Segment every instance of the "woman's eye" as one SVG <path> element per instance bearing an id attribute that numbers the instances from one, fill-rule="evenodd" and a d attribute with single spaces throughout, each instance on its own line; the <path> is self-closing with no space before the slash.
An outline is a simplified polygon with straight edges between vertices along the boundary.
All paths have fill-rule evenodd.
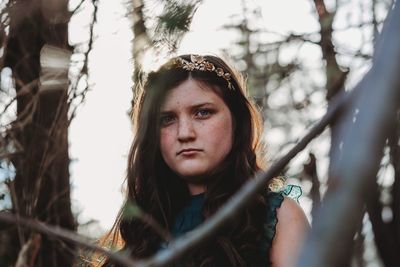
<path id="1" fill-rule="evenodd" d="M 160 122 L 161 126 L 164 126 L 169 124 L 173 122 L 175 118 L 173 115 L 165 115 L 161 117 Z"/>
<path id="2" fill-rule="evenodd" d="M 208 109 L 201 109 L 195 112 L 197 113 L 195 115 L 198 117 L 202 118 L 210 116 L 213 112 L 212 110 Z"/>

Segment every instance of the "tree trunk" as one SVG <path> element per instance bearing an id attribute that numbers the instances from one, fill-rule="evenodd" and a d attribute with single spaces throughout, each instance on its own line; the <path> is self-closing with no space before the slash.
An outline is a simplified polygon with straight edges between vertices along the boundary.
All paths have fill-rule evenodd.
<path id="1" fill-rule="evenodd" d="M 69 17 L 67 0 L 56 1 L 52 0 L 38 0 L 30 1 L 20 0 L 15 2 L 10 12 L 10 28 L 4 64 L 11 68 L 14 76 L 17 96 L 17 118 L 13 125 L 15 133 L 14 145 L 18 152 L 12 161 L 16 169 L 16 174 L 13 184 L 14 193 L 13 202 L 13 212 L 25 216 L 35 218 L 47 223 L 73 230 L 77 227 L 71 210 L 70 195 L 68 141 L 68 110 L 67 99 L 68 83 L 59 82 L 51 87 L 45 87 L 44 78 L 40 84 L 39 77 L 45 71 L 41 66 L 41 50 L 46 45 L 55 47 L 68 53 L 72 50 L 68 43 L 68 27 Z M 72 266 L 74 250 L 70 244 L 63 244 L 58 240 L 51 240 L 43 235 L 32 250 L 39 249 L 37 254 L 31 253 L 30 262 L 35 262 L 35 266 Z M 24 244 L 31 240 L 32 233 L 24 230 L 11 237 L 10 249 L 15 263 L 17 255 Z M 63 71 L 54 81 L 67 80 L 67 71 Z M 53 62 L 59 58 L 46 58 Z"/>
<path id="2" fill-rule="evenodd" d="M 304 179 L 311 181 L 312 185 L 310 192 L 310 196 L 312 201 L 312 207 L 311 214 L 312 218 L 315 218 L 317 212 L 320 207 L 321 203 L 320 187 L 320 183 L 319 178 L 317 172 L 317 161 L 315 156 L 313 153 L 309 153 L 309 162 L 303 165 L 303 175 Z M 313 219 L 312 223 L 316 222 Z"/>
<path id="3" fill-rule="evenodd" d="M 144 2 L 141 0 L 132 1 L 132 17 L 133 23 L 132 28 L 134 36 L 132 41 L 134 69 L 133 77 L 132 77 L 134 85 L 133 88 L 133 96 L 131 104 L 131 112 L 133 112 L 135 104 L 135 100 L 138 93 L 138 86 L 142 80 L 142 66 L 143 58 L 145 50 L 150 46 L 150 38 L 147 32 L 147 29 L 145 25 L 144 8 Z"/>
<path id="4" fill-rule="evenodd" d="M 347 72 L 342 71 L 339 67 L 339 65 L 336 59 L 336 53 L 332 38 L 333 28 L 333 24 L 336 13 L 336 11 L 330 12 L 327 9 L 324 0 L 314 0 L 314 3 L 318 18 L 318 21 L 320 25 L 320 40 L 319 45 L 320 45 L 323 58 L 326 64 L 325 68 L 326 84 L 325 82 L 326 92 L 326 99 L 328 103 L 328 108 L 330 108 L 330 100 L 344 88 L 345 81 L 347 77 Z M 338 136 L 339 136 L 338 130 L 339 126 L 337 124 L 337 118 L 329 124 L 330 130 L 331 144 L 329 154 L 329 158 L 332 159 L 335 153 L 337 153 L 340 149 Z M 351 250 L 347 250 L 349 252 L 343 262 L 350 262 Z M 317 187 L 315 191 L 319 190 L 319 184 L 313 183 L 313 187 Z M 313 210 L 314 216 L 317 211 L 317 208 Z M 315 223 L 313 215 L 313 224 Z M 328 181 L 329 184 L 332 181 Z"/>

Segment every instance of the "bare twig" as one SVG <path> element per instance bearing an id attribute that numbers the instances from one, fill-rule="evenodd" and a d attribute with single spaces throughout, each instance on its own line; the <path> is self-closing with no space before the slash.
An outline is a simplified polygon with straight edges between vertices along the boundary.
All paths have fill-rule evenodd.
<path id="1" fill-rule="evenodd" d="M 11 198 L 12 206 L 15 210 L 16 212 L 16 216 L 18 219 L 20 212 L 19 207 L 18 200 L 16 196 L 14 185 L 14 182 L 12 181 L 8 181 L 10 182 L 6 182 L 6 184 L 9 190 Z M 20 244 L 24 244 L 25 243 L 25 239 L 21 228 L 18 224 L 17 226 L 17 231 Z"/>
<path id="2" fill-rule="evenodd" d="M 171 242 L 172 238 L 171 234 L 162 227 L 151 215 L 146 213 L 142 213 L 140 217 L 137 219 L 139 219 L 146 223 L 154 229 L 164 240 L 169 242 L 170 240 Z"/>
<path id="3" fill-rule="evenodd" d="M 38 79 L 34 79 L 34 80 L 23 86 L 20 89 L 17 93 L 15 97 L 8 102 L 4 107 L 2 112 L 0 112 L 0 113 L 2 117 L 5 113 L 6 114 L 7 109 L 16 101 L 18 97 L 24 96 L 30 93 L 32 93 L 32 89 L 37 86 Z"/>
<path id="4" fill-rule="evenodd" d="M 18 116 L 17 120 L 13 121 L 8 124 L 4 125 L 0 125 L 0 128 L 5 128 L 9 127 L 12 128 L 7 131 L 9 133 L 18 129 L 23 129 L 26 125 L 32 121 L 34 113 L 37 108 L 39 99 L 39 94 L 37 93 L 32 96 L 32 97 L 26 105 L 24 109 Z M 37 83 L 39 79 L 35 79 L 32 84 L 30 83 L 27 85 L 32 86 L 36 86 L 35 83 Z M 14 142 L 18 140 L 16 139 L 15 138 Z"/>
<path id="5" fill-rule="evenodd" d="M 220 211 L 195 230 L 172 242 L 168 248 L 159 252 L 149 260 L 145 260 L 135 263 L 127 257 L 123 255 L 113 253 L 109 250 L 91 244 L 91 241 L 72 232 L 53 226 L 48 226 L 43 223 L 18 217 L 7 213 L 0 213 L 0 221 L 11 223 L 16 223 L 19 225 L 30 228 L 42 233 L 75 243 L 83 248 L 99 252 L 109 257 L 111 260 L 124 266 L 134 266 L 138 267 L 151 266 L 164 266 L 179 258 L 185 253 L 201 242 L 207 239 L 225 223 L 230 219 L 237 215 L 252 199 L 254 193 L 265 187 L 266 182 L 277 174 L 300 151 L 305 148 L 310 141 L 322 131 L 345 105 L 351 97 L 352 93 L 342 93 L 333 99 L 331 107 L 326 114 L 287 154 L 274 164 L 271 167 L 267 172 L 260 172 L 237 193 L 229 202 L 220 209 Z"/>
<path id="6" fill-rule="evenodd" d="M 33 234 L 30 239 L 24 244 L 19 252 L 17 261 L 15 265 L 15 267 L 33 267 L 37 255 L 40 247 L 41 236 L 37 234 Z"/>
<path id="7" fill-rule="evenodd" d="M 114 253 L 107 249 L 94 245 L 91 240 L 86 238 L 79 235 L 74 232 L 66 230 L 57 226 L 53 226 L 47 225 L 41 222 L 30 219 L 21 218 L 9 213 L 4 212 L 0 212 L 0 221 L 2 221 L 11 224 L 17 224 L 31 229 L 49 236 L 60 238 L 78 245 L 83 248 L 93 251 L 99 252 L 109 257 L 114 262 L 126 267 L 131 267 L 135 266 L 134 261 L 127 256 L 118 253 Z"/>
<path id="8" fill-rule="evenodd" d="M 321 204 L 320 185 L 320 180 L 317 173 L 317 161 L 315 156 L 313 153 L 309 153 L 309 161 L 305 164 L 303 166 L 303 173 L 304 177 L 310 181 L 311 181 L 312 185 L 310 192 L 310 196 L 312 200 L 312 205 L 311 214 L 312 218 L 314 218 L 317 210 L 319 209 Z M 315 219 L 311 222 L 315 223 Z"/>
<path id="9" fill-rule="evenodd" d="M 170 233 L 155 220 L 152 215 L 147 213 L 140 208 L 135 202 L 134 202 L 129 201 L 124 204 L 124 213 L 123 211 L 124 216 L 136 218 L 136 219 L 140 220 L 151 227 L 155 232 L 167 242 L 171 241 L 172 237 Z"/>
<path id="10" fill-rule="evenodd" d="M 65 142 L 62 140 L 63 136 L 63 131 L 67 126 L 60 125 L 63 121 L 63 115 L 65 111 L 67 105 L 64 101 L 63 97 L 61 97 L 55 111 L 55 116 L 53 121 L 48 131 L 48 137 L 44 145 L 43 150 L 43 155 L 39 167 L 37 177 L 32 195 L 33 197 L 33 201 L 32 205 L 33 209 L 36 209 L 39 198 L 40 191 L 42 187 L 42 183 L 44 179 L 44 175 L 47 170 L 52 163 L 54 159 L 58 157 L 58 153 L 53 149 L 51 152 L 52 146 L 51 141 L 58 140 L 59 144 L 63 144 Z M 57 201 L 56 196 L 49 202 Z M 59 192 L 58 197 L 63 195 L 62 192 Z M 67 188 L 63 190 L 69 190 L 68 186 Z"/>
<path id="11" fill-rule="evenodd" d="M 342 92 L 333 98 L 331 107 L 319 122 L 283 157 L 270 167 L 272 168 L 265 172 L 260 172 L 256 174 L 255 178 L 246 183 L 218 212 L 204 223 L 194 230 L 171 242 L 167 248 L 159 252 L 152 258 L 136 262 L 138 267 L 166 266 L 179 258 L 202 242 L 206 241 L 209 238 L 225 224 L 236 216 L 238 216 L 245 206 L 251 202 L 256 192 L 264 188 L 269 179 L 276 176 L 289 162 L 293 158 L 297 155 L 297 153 L 304 149 L 310 141 L 324 130 L 324 129 L 347 103 L 351 98 L 354 92 L 346 93 Z"/>
<path id="12" fill-rule="evenodd" d="M 72 87 L 73 94 L 68 103 L 68 107 L 70 107 L 74 99 L 77 99 L 80 95 L 81 97 L 80 101 L 73 108 L 69 118 L 68 125 L 69 126 L 71 122 L 76 115 L 76 112 L 78 108 L 84 101 L 86 97 L 86 94 L 89 89 L 88 85 L 79 93 L 77 93 L 79 83 L 81 79 L 85 78 L 87 79 L 88 72 L 89 54 L 91 52 L 94 40 L 94 26 L 97 21 L 98 4 L 98 0 L 91 0 L 94 9 L 92 15 L 92 20 L 90 24 L 90 29 L 89 36 L 88 47 L 84 54 L 84 60 L 83 65 L 79 74 L 78 75 L 76 82 Z M 82 2 L 86 0 L 82 0 L 81 5 Z"/>
<path id="13" fill-rule="evenodd" d="M 70 12 L 70 16 L 72 16 L 79 10 L 82 5 L 86 0 L 81 0 L 81 1 L 75 8 L 75 9 Z"/>

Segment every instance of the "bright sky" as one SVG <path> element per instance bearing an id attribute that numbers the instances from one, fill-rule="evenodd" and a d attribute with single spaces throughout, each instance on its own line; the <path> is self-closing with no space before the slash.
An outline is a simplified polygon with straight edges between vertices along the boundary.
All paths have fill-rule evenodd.
<path id="1" fill-rule="evenodd" d="M 86 101 L 80 109 L 70 128 L 70 153 L 72 161 L 71 168 L 73 189 L 72 196 L 74 207 L 81 212 L 79 216 L 79 223 L 92 219 L 98 220 L 102 229 L 109 229 L 113 223 L 122 201 L 121 187 L 125 174 L 126 158 L 132 137 L 127 112 L 130 108 L 132 63 L 130 42 L 132 38 L 129 19 L 125 16 L 127 8 L 123 4 L 126 0 L 105 1 L 100 1 L 98 19 L 96 30 L 97 35 L 90 58 L 90 80 L 92 89 L 87 95 Z M 204 53 L 217 53 L 219 49 L 228 47 L 230 42 L 234 41 L 234 36 L 223 31 L 220 26 L 231 21 L 230 15 L 242 13 L 240 0 L 219 1 L 205 0 L 198 10 L 194 18 L 191 29 L 182 43 L 181 52 Z M 263 5 L 261 12 L 264 25 L 268 25 L 269 29 L 280 33 L 291 32 L 299 33 L 306 32 L 317 32 L 318 28 L 311 1 L 303 0 L 283 0 L 277 1 L 265 0 L 263 1 L 247 1 L 249 6 L 255 3 Z M 77 42 L 82 41 L 83 36 L 87 36 L 86 28 L 82 28 L 82 22 L 87 22 L 90 13 L 81 12 L 71 23 L 71 42 Z M 311 50 L 306 54 L 310 61 L 314 60 L 318 61 L 320 57 L 319 51 Z"/>
<path id="2" fill-rule="evenodd" d="M 122 201 L 121 187 L 124 177 L 126 162 L 126 157 L 131 138 L 130 124 L 127 114 L 130 106 L 131 92 L 131 75 L 132 71 L 130 59 L 130 41 L 132 37 L 129 27 L 129 22 L 125 15 L 126 9 L 116 1 L 100 1 L 98 16 L 98 23 L 96 27 L 96 37 L 93 49 L 90 55 L 90 81 L 92 90 L 87 95 L 86 101 L 78 111 L 77 117 L 73 120 L 70 130 L 70 154 L 72 161 L 71 167 L 72 183 L 73 187 L 72 196 L 74 206 L 80 211 L 79 222 L 83 223 L 91 219 L 98 220 L 103 229 L 109 229 L 113 223 Z M 74 42 L 73 29 L 77 29 L 76 40 L 87 34 L 78 32 L 83 29 L 80 23 L 87 20 L 88 14 L 84 14 L 77 18 L 76 25 L 72 21 L 71 28 L 72 34 L 71 38 Z"/>

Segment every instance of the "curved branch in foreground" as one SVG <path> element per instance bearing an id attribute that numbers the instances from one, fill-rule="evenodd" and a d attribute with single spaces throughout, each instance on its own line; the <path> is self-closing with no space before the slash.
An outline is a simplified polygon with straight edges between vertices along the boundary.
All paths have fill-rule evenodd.
<path id="1" fill-rule="evenodd" d="M 186 253 L 191 250 L 199 244 L 205 241 L 218 231 L 225 224 L 239 215 L 242 210 L 251 202 L 256 193 L 264 188 L 269 179 L 274 177 L 301 151 L 318 135 L 322 132 L 325 128 L 344 108 L 348 106 L 348 102 L 353 98 L 353 94 L 359 90 L 354 90 L 348 93 L 343 91 L 333 98 L 329 109 L 319 122 L 312 127 L 309 131 L 288 153 L 275 163 L 265 172 L 258 172 L 253 179 L 248 182 L 213 216 L 194 230 L 171 242 L 168 248 L 160 251 L 150 258 L 145 260 L 136 261 L 136 267 L 152 267 L 167 266 L 181 257 Z"/>
<path id="2" fill-rule="evenodd" d="M 85 237 L 80 236 L 74 232 L 61 228 L 57 226 L 51 226 L 39 221 L 31 219 L 22 218 L 7 212 L 0 212 L 0 221 L 10 224 L 17 224 L 24 227 L 29 228 L 38 232 L 45 234 L 49 236 L 56 237 L 73 243 L 79 246 L 88 250 L 95 251 L 103 254 L 109 257 L 112 261 L 121 265 L 125 267 L 131 267 L 135 266 L 134 261 L 127 256 L 119 254 L 93 244 L 92 245 L 93 241 Z"/>
<path id="3" fill-rule="evenodd" d="M 400 4 L 398 0 L 389 14 L 375 51 L 373 66 L 368 74 L 363 78 L 361 88 L 362 90 L 352 102 L 352 106 L 348 106 L 348 111 L 340 122 L 338 132 L 343 147 L 337 147 L 331 159 L 332 167 L 329 175 L 332 182 L 329 187 L 324 199 L 324 204 L 319 211 L 315 219 L 316 221 L 307 239 L 296 267 L 330 267 L 351 265 L 348 253 L 353 244 L 353 238 L 358 224 L 363 220 L 363 207 L 371 197 L 371 190 L 376 190 L 376 176 L 386 140 L 393 128 L 396 114 L 400 103 L 400 36 L 398 32 L 400 25 Z M 395 262 L 393 266 L 400 266 L 400 262 Z M 391 259 L 397 261 L 398 257 Z"/>
<path id="4" fill-rule="evenodd" d="M 347 104 L 352 97 L 353 92 L 347 93 L 343 91 L 332 100 L 332 104 L 327 112 L 318 123 L 313 126 L 307 134 L 283 157 L 274 164 L 271 167 L 267 172 L 260 172 L 256 174 L 255 178 L 244 185 L 235 196 L 212 217 L 197 228 L 178 239 L 174 240 L 167 249 L 162 250 L 149 259 L 135 262 L 125 255 L 118 254 L 93 244 L 92 241 L 73 232 L 57 227 L 47 225 L 41 222 L 35 221 L 31 219 L 24 219 L 5 212 L 0 212 L 0 220 L 9 224 L 17 224 L 34 230 L 44 234 L 72 242 L 82 248 L 101 253 L 109 257 L 111 261 L 126 267 L 137 267 L 164 266 L 178 259 L 188 251 L 211 236 L 228 221 L 238 215 L 241 210 L 251 201 L 255 193 L 263 188 L 268 180 L 277 175 L 289 162 L 299 152 L 303 150 L 311 140 L 321 133 L 324 129 Z"/>

